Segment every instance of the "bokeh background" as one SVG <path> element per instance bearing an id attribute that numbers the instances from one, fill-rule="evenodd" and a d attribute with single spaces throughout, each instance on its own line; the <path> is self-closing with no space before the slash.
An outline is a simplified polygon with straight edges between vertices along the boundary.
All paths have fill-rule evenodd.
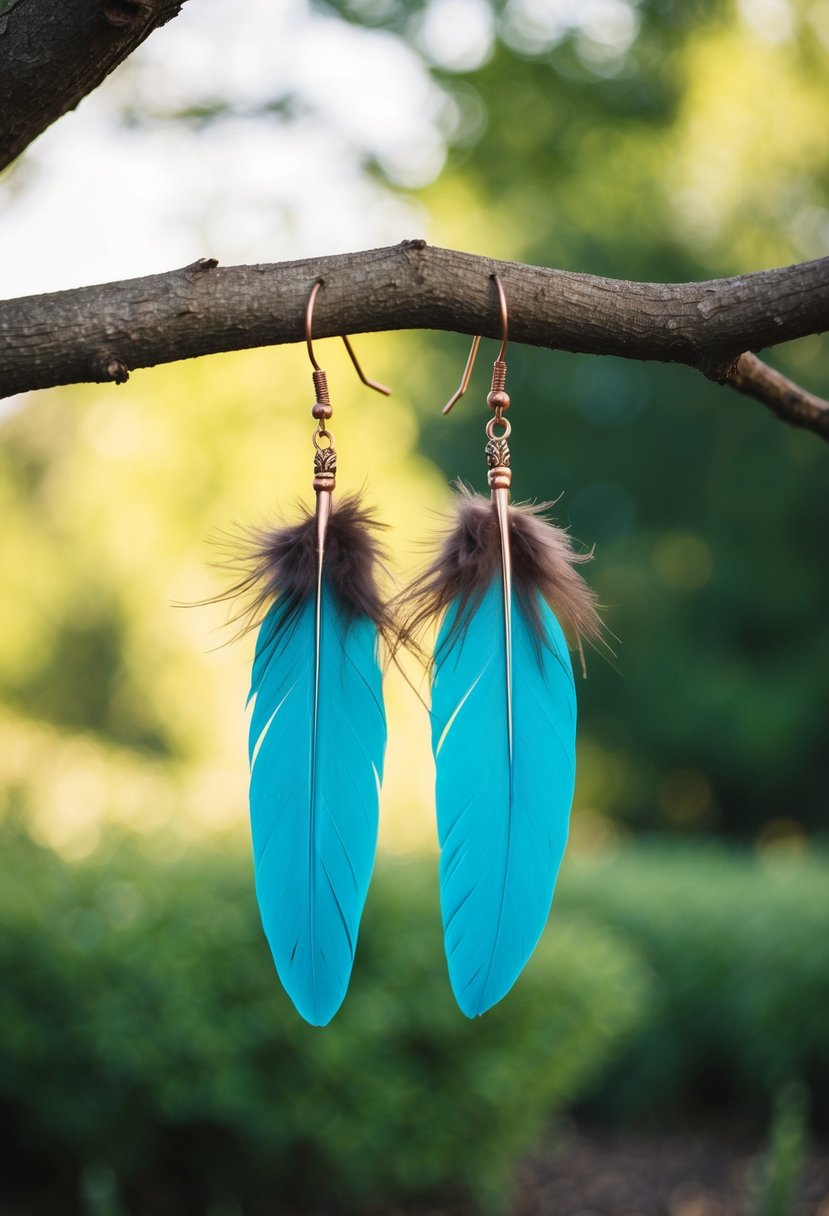
<path id="1" fill-rule="evenodd" d="M 388 676 L 390 743 L 379 856 L 348 1001 L 324 1032 L 302 1025 L 276 982 L 255 909 L 247 832 L 244 702 L 252 639 L 230 645 L 222 606 L 184 607 L 227 586 L 211 541 L 233 525 L 290 515 L 309 494 L 311 388 L 304 348 L 259 349 L 137 372 L 124 387 L 77 385 L 0 402 L 0 786 L 0 1115 L 5 1127 L 0 1212 L 102 1216 L 513 1211 L 613 1216 L 829 1213 L 829 861 L 826 853 L 829 681 L 827 448 L 689 369 L 512 347 L 509 354 L 517 496 L 556 500 L 556 516 L 596 558 L 588 572 L 617 641 L 613 660 L 591 654 L 580 694 L 579 772 L 569 849 L 547 935 L 512 995 L 484 1019 L 468 1023 L 452 1005 L 441 948 L 428 724 L 422 706 L 399 674 Z M 624 278 L 667 281 L 725 276 L 824 255 L 829 244 L 829 3 L 825 0 L 368 0 L 329 3 L 195 0 L 0 177 L 0 284 L 6 297 L 161 271 L 210 255 L 224 263 L 270 261 L 384 245 L 412 236 L 484 254 Z M 360 387 L 338 342 L 319 343 L 333 390 L 342 490 L 362 488 L 389 523 L 393 569 L 402 579 L 419 563 L 457 476 L 481 489 L 486 356 L 467 397 L 448 420 L 438 410 L 459 379 L 467 343 L 453 334 L 398 333 L 357 340 L 366 370 L 395 388 L 389 402 Z M 829 350 L 818 336 L 769 352 L 769 360 L 816 392 L 829 396 Z"/>

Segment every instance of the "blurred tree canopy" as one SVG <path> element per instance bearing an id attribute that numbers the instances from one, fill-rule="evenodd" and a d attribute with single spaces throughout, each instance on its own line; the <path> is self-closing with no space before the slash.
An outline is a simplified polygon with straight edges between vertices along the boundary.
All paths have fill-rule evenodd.
<path id="1" fill-rule="evenodd" d="M 556 499 L 555 514 L 597 558 L 589 573 L 619 644 L 613 664 L 593 655 L 581 693 L 581 773 L 576 805 L 636 830 L 713 831 L 772 840 L 824 825 L 829 762 L 825 728 L 829 681 L 826 449 L 687 369 L 511 347 L 515 497 Z M 418 51 L 445 99 L 439 122 L 448 150 L 443 172 L 414 195 L 429 215 L 434 240 L 503 257 L 632 279 L 675 281 L 743 272 L 821 254 L 829 238 L 829 6 L 825 0 L 517 0 L 491 5 L 484 0 L 358 0 L 318 6 L 344 22 L 387 31 Z M 258 401 L 276 356 L 253 353 L 147 372 L 124 389 L 61 390 L 33 397 L 3 422 L 0 491 L 6 525 L 0 543 L 6 585 L 0 664 L 10 750 L 5 778 L 13 786 L 29 760 L 77 738 L 124 774 L 138 766 L 171 816 L 185 787 L 195 807 L 223 770 L 229 803 L 241 789 L 213 757 L 230 716 L 210 690 L 219 666 L 221 691 L 240 690 L 242 659 L 203 658 L 207 628 L 171 622 L 166 600 L 215 590 L 196 573 L 204 533 L 267 504 L 276 450 L 305 452 L 300 371 L 283 374 L 279 403 Z M 462 339 L 407 334 L 372 340 L 373 364 L 396 390 L 392 452 L 378 406 L 361 400 L 342 428 L 370 472 L 371 494 L 412 540 L 444 500 L 433 466 L 482 488 L 482 410 L 471 393 L 448 422 L 440 420 L 434 386 L 454 387 L 466 352 Z M 777 351 L 772 361 L 819 392 L 829 387 L 829 353 L 816 337 Z M 277 94 L 255 121 L 291 123 L 291 99 Z M 220 97 L 179 120 L 222 121 Z M 389 168 L 367 151 L 365 170 L 400 191 Z M 305 485 L 299 470 L 279 496 Z"/>
<path id="2" fill-rule="evenodd" d="M 581 696 L 584 749 L 594 762 L 585 766 L 579 799 L 643 828 L 712 829 L 737 834 L 825 827 L 829 770 L 826 725 L 829 702 L 829 630 L 824 609 L 829 591 L 825 522 L 829 505 L 826 452 L 803 435 L 792 434 L 683 369 L 512 348 L 515 495 L 560 499 L 555 512 L 584 544 L 597 546 L 593 579 L 619 642 L 616 666 L 594 658 Z M 663 281 L 710 278 L 825 253 L 829 239 L 829 5 L 779 0 L 550 3 L 517 0 L 493 8 L 494 48 L 478 68 L 464 72 L 434 71 L 457 105 L 459 135 L 443 176 L 425 193 L 446 243 L 470 244 L 469 229 L 500 256 L 624 278 Z M 480 413 L 464 402 L 451 426 L 430 415 L 422 423 L 425 449 L 446 472 L 480 484 Z M 772 360 L 819 391 L 829 385 L 829 357 L 819 338 L 779 350 Z M 353 3 L 337 7 L 347 19 L 383 23 L 417 41 L 424 7 Z"/>

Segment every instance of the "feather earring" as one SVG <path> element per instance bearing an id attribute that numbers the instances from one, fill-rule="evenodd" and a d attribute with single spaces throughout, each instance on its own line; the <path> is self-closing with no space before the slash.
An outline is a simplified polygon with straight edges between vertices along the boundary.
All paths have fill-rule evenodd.
<path id="1" fill-rule="evenodd" d="M 314 357 L 311 318 L 321 279 L 314 284 L 306 307 L 306 338 L 317 398 L 311 412 L 316 421 L 314 470 L 315 510 L 295 525 L 256 534 L 247 575 L 233 592 L 255 592 L 254 615 L 266 609 L 257 638 L 249 699 L 250 806 L 257 896 L 264 928 L 280 980 L 303 1019 L 318 1027 L 329 1022 L 343 1001 L 350 978 L 358 930 L 374 860 L 386 733 L 378 649 L 379 638 L 392 639 L 391 618 L 379 595 L 375 572 L 379 556 L 374 519 L 355 496 L 333 506 L 337 457 L 327 424 L 332 415 L 326 376 Z M 364 377 L 348 341 L 343 340 L 363 382 L 387 395 L 390 390 Z"/>
<path id="2" fill-rule="evenodd" d="M 581 646 L 581 639 L 598 640 L 601 630 L 594 597 L 574 567 L 590 557 L 575 552 L 566 533 L 543 519 L 541 506 L 510 505 L 509 398 L 505 391 L 508 309 L 501 280 L 493 275 L 499 294 L 503 336 L 487 401 L 494 414 L 487 425 L 486 453 L 491 500 L 462 490 L 455 503 L 455 521 L 435 562 L 405 595 L 408 630 L 416 631 L 436 616 L 443 616 L 432 660 L 432 743 L 435 760 L 442 919 L 450 980 L 460 1010 L 471 1017 L 484 1013 L 508 993 L 534 949 L 545 926 L 566 841 L 574 785 L 576 704 L 572 669 L 562 625 Z M 445 408 L 446 413 L 466 390 L 480 339 L 475 339 L 459 390 Z"/>

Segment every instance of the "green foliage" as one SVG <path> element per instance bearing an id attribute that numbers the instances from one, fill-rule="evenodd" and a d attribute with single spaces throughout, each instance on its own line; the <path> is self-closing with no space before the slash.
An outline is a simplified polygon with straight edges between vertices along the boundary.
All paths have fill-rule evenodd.
<path id="1" fill-rule="evenodd" d="M 782 1089 L 776 1104 L 768 1151 L 762 1169 L 757 1210 L 759 1216 L 790 1216 L 794 1209 L 795 1192 L 808 1143 L 808 1111 L 805 1089 L 799 1085 L 790 1085 Z"/>
<path id="2" fill-rule="evenodd" d="M 777 424 L 771 417 L 688 369 L 513 347 L 510 352 L 513 488 L 517 497 L 556 501 L 555 515 L 597 558 L 585 574 L 596 588 L 619 646 L 614 666 L 593 657 L 580 697 L 581 735 L 599 749 L 594 778 L 576 797 L 634 828 L 753 836 L 774 819 L 795 820 L 794 830 L 824 826 L 829 760 L 823 730 L 829 623 L 819 608 L 829 596 L 829 566 L 820 560 L 829 495 L 826 446 Z M 472 72 L 448 78 L 459 93 L 473 89 L 483 113 L 474 140 L 454 152 L 442 179 L 426 195 L 441 221 L 440 242 L 476 248 L 468 213 L 472 205 L 482 233 L 478 248 L 494 255 L 627 279 L 662 281 L 703 279 L 821 256 L 829 160 L 821 132 L 829 95 L 820 53 L 829 32 L 813 5 L 784 5 L 789 31 L 763 25 L 764 6 L 713 2 L 620 4 L 634 19 L 630 44 L 613 47 L 613 25 L 590 27 L 589 6 L 573 6 L 565 19 L 553 4 L 520 46 L 509 14 L 522 6 L 501 5 L 493 56 Z M 423 425 L 423 445 L 445 472 L 485 487 L 481 450 L 486 368 L 448 424 L 430 406 Z M 769 360 L 825 396 L 829 390 L 827 347 L 814 337 L 772 353 Z M 464 360 L 463 343 L 444 337 L 440 367 L 431 378 L 450 389 Z M 684 773 L 696 784 L 696 797 L 675 796 Z"/>
<path id="3" fill-rule="evenodd" d="M 381 862 L 372 887 L 349 998 L 331 1026 L 320 1032 L 302 1023 L 279 988 L 258 922 L 247 860 L 234 848 L 171 859 L 161 838 L 139 846 L 112 841 L 87 862 L 69 864 L 7 829 L 2 840 L 6 874 L 0 890 L 0 1104 L 12 1129 L 6 1186 L 29 1197 L 31 1211 L 72 1211 L 78 1193 L 89 1216 L 210 1210 L 245 1211 L 263 1198 L 294 1211 L 416 1202 L 497 1207 L 519 1155 L 537 1141 L 546 1119 L 575 1103 L 604 1117 L 664 1122 L 692 1107 L 732 1111 L 760 1122 L 775 1113 L 770 1149 L 758 1188 L 776 1216 L 795 1175 L 806 1128 L 806 1094 L 818 1119 L 827 1119 L 829 970 L 824 943 L 829 905 L 826 859 L 764 861 L 709 848 L 636 848 L 600 865 L 566 865 L 549 931 L 513 993 L 487 1017 L 467 1022 L 454 1006 L 445 973 L 433 862 Z"/>
<path id="4" fill-rule="evenodd" d="M 556 516 L 597 559 L 586 571 L 619 641 L 614 665 L 590 655 L 590 679 L 580 687 L 581 760 L 577 801 L 633 829 L 743 836 L 821 829 L 829 770 L 823 725 L 829 646 L 829 564 L 822 560 L 829 501 L 826 447 L 687 368 L 526 349 L 510 346 L 515 497 L 557 500 Z M 608 6 L 492 2 L 492 49 L 469 71 L 453 72 L 429 60 L 422 33 L 429 0 L 318 0 L 317 7 L 355 24 L 387 30 L 421 52 L 449 99 L 437 124 L 450 152 L 440 179 L 419 194 L 431 239 L 484 253 L 619 277 L 656 281 L 706 278 L 819 256 L 826 246 L 829 9 L 803 0 L 770 6 L 719 0 L 620 0 Z M 162 768 L 211 764 L 232 728 L 210 706 L 236 704 L 242 692 L 219 690 L 219 664 L 184 613 L 173 619 L 168 603 L 216 593 L 195 576 L 208 555 L 199 540 L 236 520 L 262 519 L 273 507 L 274 434 L 278 433 L 282 506 L 307 489 L 304 354 L 257 352 L 141 373 L 117 391 L 87 387 L 39 395 L 2 420 L 0 565 L 7 594 L 0 608 L 0 695 L 14 713 L 67 734 L 84 733 Z M 468 348 L 465 337 L 408 334 L 376 340 L 395 390 L 394 452 L 386 405 L 349 397 L 352 372 L 338 381 L 338 442 L 360 456 L 342 467 L 392 521 L 391 565 L 400 572 L 411 562 L 410 541 L 432 528 L 430 511 L 445 505 L 447 479 L 460 476 L 485 489 L 482 435 L 487 360 L 482 354 L 470 394 L 446 421 L 435 406 L 455 386 Z M 769 359 L 815 392 L 829 394 L 826 342 L 813 336 L 775 351 Z M 439 474 L 414 452 L 414 402 L 421 403 L 420 446 Z M 279 401 L 261 390 L 279 368 Z"/>
<path id="5" fill-rule="evenodd" d="M 823 827 L 829 763 L 822 727 L 829 645 L 829 622 L 819 608 L 829 594 L 823 525 L 829 505 L 826 449 L 687 369 L 513 347 L 509 350 L 514 492 L 519 497 L 557 501 L 556 516 L 597 558 L 588 572 L 619 643 L 615 667 L 594 659 L 580 705 L 581 734 L 597 747 L 596 779 L 576 795 L 634 828 L 753 836 L 781 817 L 796 831 Z M 644 281 L 700 280 L 818 257 L 825 252 L 829 164 L 823 119 L 829 100 L 827 9 L 801 0 L 773 6 L 718 0 L 621 0 L 608 7 L 492 1 L 492 51 L 469 71 L 432 68 L 460 116 L 445 171 L 424 193 L 435 241 L 536 264 Z M 407 363 L 413 370 L 410 392 L 424 398 L 423 445 L 445 474 L 484 488 L 481 436 L 486 371 L 478 370 L 468 399 L 448 423 L 439 417 L 421 384 L 455 385 L 466 343 L 445 336 Z M 392 30 L 417 49 L 424 4 L 332 0 L 345 19 Z M 829 393 L 829 358 L 825 344 L 813 337 L 769 354 L 770 361 L 823 396 Z M 682 775 L 691 773 L 696 796 L 676 796 Z M 601 782 L 601 771 L 613 768 L 619 779 Z"/>
<path id="6" fill-rule="evenodd" d="M 810 1088 L 816 1115 L 824 1120 L 829 1112 L 829 1036 L 825 1012 L 829 1006 L 829 962 L 825 942 L 829 913 L 829 885 L 826 859 L 758 859 L 713 848 L 674 848 L 641 846 L 596 869 L 570 866 L 556 900 L 561 911 L 577 911 L 596 924 L 610 926 L 650 964 L 656 991 L 651 1015 L 604 1076 L 591 1101 L 607 1115 L 655 1119 L 673 1117 L 693 1105 L 737 1108 L 757 1118 L 770 1114 L 778 1092 L 794 1078 Z"/>
<path id="7" fill-rule="evenodd" d="M 805 1110 L 786 1086 L 805 1084 L 817 1119 L 829 1118 L 829 966 L 825 944 L 829 897 L 826 861 L 730 855 L 716 849 L 632 849 L 599 866 L 566 865 L 549 935 L 513 994 L 487 1018 L 468 1024 L 453 1006 L 442 959 L 433 864 L 383 864 L 370 897 L 352 990 L 333 1026 L 318 1033 L 300 1023 L 278 987 L 256 917 L 248 862 L 236 854 L 162 858 L 159 845 L 106 846 L 90 861 L 73 865 L 6 835 L 0 901 L 0 1111 L 8 1125 L 6 1185 L 34 1212 L 234 1214 L 262 1201 L 291 1212 L 431 1200 L 496 1202 L 515 1159 L 554 1111 L 577 1100 L 604 1115 L 666 1120 L 697 1103 L 768 1118 L 778 1097 L 763 1193 L 766 1216 L 784 1213 L 805 1134 Z M 580 686 L 580 804 L 642 829 L 757 835 L 774 819 L 782 835 L 825 824 L 829 566 L 822 560 L 829 503 L 826 448 L 688 369 L 509 347 L 515 496 L 561 499 L 556 514 L 598 557 L 588 572 L 620 642 L 614 667 L 590 656 L 590 679 Z M 58 390 L 15 405 L 2 423 L 0 564 L 6 593 L 0 606 L 0 774 L 43 837 L 81 846 L 108 814 L 127 822 L 214 823 L 219 802 L 239 814 L 244 654 L 203 655 L 217 640 L 198 614 L 172 614 L 168 603 L 216 592 L 202 581 L 206 534 L 271 512 L 277 458 L 283 506 L 307 488 L 307 369 L 304 353 L 268 350 L 139 373 L 124 388 Z M 728 0 L 619 0 L 634 18 L 628 45 L 589 25 L 589 7 L 497 2 L 493 54 L 471 72 L 434 71 L 452 101 L 442 120 L 452 148 L 442 179 L 421 194 L 433 240 L 499 256 L 637 280 L 704 279 L 818 255 L 826 250 L 827 5 L 738 5 Z M 395 384 L 395 427 L 383 405 L 345 396 L 336 435 L 361 458 L 347 467 L 394 522 L 393 560 L 408 563 L 404 534 L 427 530 L 447 477 L 461 475 L 483 489 L 484 355 L 467 401 L 446 422 L 435 409 L 464 366 L 466 338 L 407 335 L 378 341 L 371 371 Z M 320 7 L 416 42 L 426 0 L 320 0 Z M 779 350 L 771 360 L 818 393 L 829 394 L 829 355 L 816 337 Z M 429 815 L 413 747 L 407 754 L 406 816 Z M 567 6 L 568 28 L 517 37 L 516 13 L 554 22 Z M 412 401 L 422 403 L 420 446 L 441 474 L 415 454 Z M 761 27 L 773 12 L 790 19 L 790 32 Z"/>
<path id="8" fill-rule="evenodd" d="M 578 1094 L 644 1012 L 648 975 L 628 949 L 610 934 L 569 918 L 545 942 L 510 999 L 484 1020 L 466 1021 L 454 1005 L 445 974 L 433 866 L 385 863 L 376 878 L 366 915 L 351 992 L 335 1023 L 321 1032 L 303 1024 L 280 991 L 258 922 L 248 864 L 233 852 L 165 862 L 160 846 L 149 859 L 127 846 L 73 866 L 7 832 L 3 848 L 8 876 L 0 891 L 0 1102 L 12 1113 L 14 1173 L 5 1180 L 19 1194 L 29 1187 L 47 1210 L 71 1211 L 80 1183 L 88 1213 L 200 1211 L 218 1203 L 247 1205 L 267 1199 L 291 1209 L 358 1210 L 369 1204 L 427 1196 L 491 1206 L 503 1195 L 515 1156 L 534 1143 L 546 1118 Z M 48 1181 L 37 1164 L 49 1161 Z"/>

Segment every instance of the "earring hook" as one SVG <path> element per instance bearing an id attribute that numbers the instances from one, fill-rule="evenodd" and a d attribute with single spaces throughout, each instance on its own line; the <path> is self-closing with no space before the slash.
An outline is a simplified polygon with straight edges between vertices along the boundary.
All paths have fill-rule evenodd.
<path id="1" fill-rule="evenodd" d="M 477 335 L 473 339 L 466 365 L 458 388 L 443 408 L 442 412 L 445 416 L 467 391 L 482 335 Z M 506 298 L 502 282 L 498 274 L 493 272 L 490 276 L 495 282 L 498 291 L 500 316 L 502 333 L 501 345 L 496 363 L 504 363 L 508 338 L 508 310 Z"/>
<path id="2" fill-rule="evenodd" d="M 314 353 L 312 333 L 313 314 L 315 301 L 320 289 L 323 285 L 324 279 L 320 278 L 315 281 L 307 301 L 305 312 L 305 337 L 309 358 L 315 372 L 322 372 Z M 348 337 L 342 334 L 343 342 L 360 380 L 368 387 L 386 396 L 391 395 L 392 389 L 366 376 L 359 362 Z"/>

